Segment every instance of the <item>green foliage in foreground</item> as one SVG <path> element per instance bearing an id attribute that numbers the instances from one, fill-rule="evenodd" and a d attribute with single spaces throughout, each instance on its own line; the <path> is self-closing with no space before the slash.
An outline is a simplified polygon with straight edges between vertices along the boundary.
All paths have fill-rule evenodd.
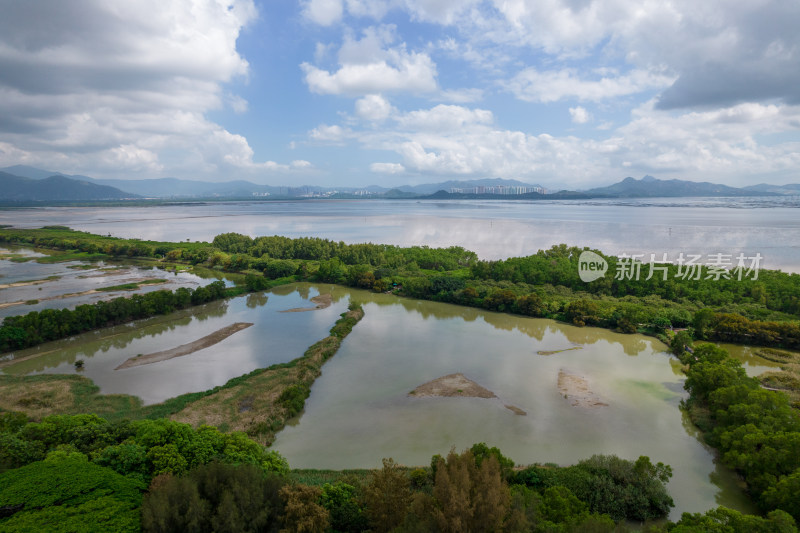
<path id="1" fill-rule="evenodd" d="M 619 521 L 663 518 L 673 504 L 664 486 L 671 473 L 669 467 L 661 464 L 653 465 L 646 456 L 634 462 L 611 456 L 597 456 L 570 467 L 543 467 L 536 465 L 517 471 L 513 471 L 513 461 L 496 449 L 479 442 L 459 455 L 453 450 L 445 457 L 434 455 L 431 468 L 409 469 L 385 459 L 382 469 L 365 478 L 362 471 L 333 472 L 329 471 L 293 471 L 289 477 L 302 482 L 320 485 L 323 491 L 322 502 L 329 511 L 335 531 L 365 531 L 364 520 L 376 531 L 452 531 L 455 523 L 461 523 L 464 531 L 568 531 L 593 526 L 599 531 L 614 531 Z M 617 493 L 612 495 L 609 487 L 616 487 Z M 606 493 L 595 494 L 598 489 Z"/>
<path id="2" fill-rule="evenodd" d="M 272 531 L 279 527 L 284 508 L 278 493 L 286 483 L 285 479 L 274 474 L 266 474 L 260 468 L 250 465 L 233 465 L 214 462 L 196 468 L 184 476 L 165 476 L 155 480 L 142 505 L 142 530 L 155 532 L 180 531 Z"/>
<path id="3" fill-rule="evenodd" d="M 14 469 L 44 458 L 46 454 L 66 445 L 95 464 L 110 468 L 118 473 L 146 481 L 159 474 L 181 474 L 192 468 L 215 460 L 225 462 L 253 464 L 267 471 L 285 473 L 288 467 L 284 459 L 276 452 L 267 450 L 241 433 L 226 434 L 211 426 L 201 426 L 195 430 L 189 425 L 164 419 L 110 422 L 95 415 L 52 415 L 39 422 L 29 422 L 21 426 L 15 423 L 7 423 L 4 431 L 0 432 L 0 437 L 13 444 L 0 450 L 0 469 Z M 17 414 L 2 413 L 0 420 L 18 420 Z"/>
<path id="4" fill-rule="evenodd" d="M 665 484 L 672 475 L 671 467 L 660 463 L 653 465 L 648 457 L 642 456 L 635 462 L 627 461 L 614 456 L 595 455 L 591 458 L 580 462 L 574 466 L 556 469 L 531 466 L 517 473 L 515 478 L 520 484 L 540 490 L 556 486 L 565 486 L 582 501 L 586 503 L 590 511 L 608 515 L 615 520 L 629 519 L 643 521 L 664 516 L 674 504 L 666 489 Z"/>
<path id="5" fill-rule="evenodd" d="M 53 451 L 46 459 L 0 474 L 0 512 L 11 518 L 0 520 L 0 531 L 101 531 L 133 532 L 139 531 L 139 512 L 144 486 L 141 481 L 123 475 L 88 461 L 86 456 L 77 452 Z"/>
<path id="6" fill-rule="evenodd" d="M 387 459 L 380 470 L 331 473 L 289 473 L 284 460 L 241 435 L 227 435 L 205 425 L 197 429 L 165 420 L 110 423 L 93 415 L 49 417 L 39 423 L 31 423 L 14 413 L 0 415 L 0 433 L 24 442 L 37 444 L 34 455 L 0 473 L 0 531 L 168 531 L 223 531 L 414 532 L 483 531 L 509 532 L 626 531 L 623 521 L 664 517 L 672 503 L 664 485 L 671 473 L 669 467 L 641 456 L 635 463 L 612 456 L 595 456 L 569 468 L 531 466 L 521 471 L 512 471 L 513 461 L 482 442 L 463 452 L 433 457 L 434 469 L 406 469 Z M 721 507 L 704 514 L 685 514 L 678 523 L 661 523 L 648 531 L 777 531 L 796 532 L 793 517 L 782 511 L 773 511 L 765 518 L 748 516 Z M 292 480 L 316 478 L 322 487 L 309 486 Z"/>
<path id="7" fill-rule="evenodd" d="M 218 464 L 243 465 L 242 475 L 261 479 L 284 475 L 289 470 L 286 461 L 276 452 L 267 450 L 241 433 L 225 434 L 210 426 L 193 427 L 164 419 L 110 422 L 94 415 L 50 416 L 39 422 L 27 422 L 16 413 L 2 413 L 0 417 L 0 503 L 0 531 L 138 531 L 142 493 L 151 479 L 195 472 L 208 491 L 224 496 L 223 491 L 236 490 L 237 484 L 223 481 L 230 468 Z M 217 513 L 225 516 L 226 496 L 216 502 L 222 509 Z M 251 494 L 260 507 L 265 502 Z M 219 465 L 203 469 L 211 462 Z"/>
<path id="8" fill-rule="evenodd" d="M 782 511 L 772 511 L 765 517 L 743 514 L 737 511 L 723 507 L 719 507 L 703 514 L 697 513 L 684 513 L 678 524 L 670 524 L 664 528 L 671 533 L 748 533 L 752 532 L 777 533 L 791 533 L 797 531 L 796 523 L 790 515 Z"/>

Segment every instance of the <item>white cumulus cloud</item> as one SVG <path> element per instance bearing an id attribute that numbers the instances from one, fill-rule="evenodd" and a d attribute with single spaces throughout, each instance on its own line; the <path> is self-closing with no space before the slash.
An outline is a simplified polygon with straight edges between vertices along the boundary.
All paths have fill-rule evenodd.
<path id="1" fill-rule="evenodd" d="M 305 0 L 301 2 L 303 6 L 302 11 L 303 16 L 315 23 L 324 26 L 328 26 L 340 21 L 343 14 L 343 4 L 342 0 Z"/>
<path id="2" fill-rule="evenodd" d="M 619 76 L 604 76 L 599 79 L 585 79 L 574 69 L 553 70 L 541 72 L 531 67 L 520 72 L 507 83 L 507 87 L 519 100 L 545 103 L 568 99 L 598 102 L 604 100 L 635 94 L 648 90 L 666 88 L 674 82 L 674 78 L 658 72 L 638 70 Z"/>
<path id="3" fill-rule="evenodd" d="M 653 174 L 659 177 L 721 182 L 736 185 L 746 185 L 749 176 L 772 177 L 779 182 L 787 182 L 800 164 L 800 143 L 791 141 L 772 143 L 761 143 L 758 138 L 797 130 L 800 120 L 800 106 L 769 104 L 744 104 L 724 109 L 679 114 L 658 109 L 653 99 L 634 111 L 631 122 L 619 128 L 607 130 L 601 139 L 583 139 L 572 135 L 558 136 L 498 128 L 488 112 L 453 106 L 437 106 L 396 115 L 379 130 L 349 131 L 348 135 L 369 150 L 396 152 L 402 163 L 377 163 L 370 166 L 372 172 L 389 173 L 407 172 L 435 177 L 453 177 L 474 178 L 490 176 L 521 179 L 561 187 L 584 188 L 595 186 L 598 181 L 624 177 L 631 174 Z M 586 111 L 578 105 L 572 113 L 579 117 Z"/>
<path id="4" fill-rule="evenodd" d="M 387 99 L 379 95 L 372 94 L 364 97 L 356 101 L 355 106 L 355 111 L 357 116 L 365 120 L 379 122 L 384 120 L 390 116 L 394 111 L 394 109 Z"/>
<path id="5" fill-rule="evenodd" d="M 569 108 L 569 112 L 571 117 L 572 122 L 578 124 L 584 124 L 590 121 L 592 117 L 590 113 L 584 108 L 580 106 Z"/>
<path id="6" fill-rule="evenodd" d="M 372 172 L 384 174 L 399 174 L 405 172 L 405 168 L 402 164 L 392 163 L 387 163 L 378 162 L 370 164 L 370 169 Z"/>
<path id="7" fill-rule="evenodd" d="M 349 130 L 338 125 L 327 125 L 323 124 L 314 129 L 309 132 L 309 137 L 315 141 L 329 143 L 341 143 L 347 138 L 350 133 Z"/>
<path id="8" fill-rule="evenodd" d="M 470 109 L 465 107 L 452 105 L 438 105 L 431 109 L 411 111 L 398 118 L 398 123 L 401 128 L 419 131 L 449 131 L 456 130 L 470 124 L 490 124 L 493 120 L 493 115 L 491 111 L 480 109 Z"/>
<path id="9" fill-rule="evenodd" d="M 63 171 L 116 177 L 140 174 L 149 177 L 164 171 L 201 178 L 221 178 L 236 170 L 270 171 L 276 164 L 253 162 L 253 151 L 244 137 L 232 133 L 205 117 L 209 111 L 228 108 L 241 113 L 247 112 L 247 101 L 224 90 L 222 84 L 249 76 L 249 64 L 237 51 L 236 42 L 242 29 L 256 19 L 257 12 L 252 0 L 213 0 L 110 2 L 98 0 L 78 0 L 69 2 L 50 2 L 45 10 L 39 2 L 5 2 L 0 25 L 0 133 L 9 150 L 0 150 L 0 165 L 22 163 Z"/>
<path id="10" fill-rule="evenodd" d="M 307 63 L 302 63 L 301 68 L 305 75 L 305 80 L 312 92 L 323 94 L 341 94 L 353 96 L 387 92 L 403 92 L 422 93 L 431 92 L 437 89 L 437 71 L 436 66 L 428 54 L 423 52 L 409 52 L 405 43 L 392 46 L 395 40 L 395 27 L 390 25 L 366 28 L 361 39 L 346 37 L 338 54 L 339 65 L 337 70 L 329 71 Z"/>

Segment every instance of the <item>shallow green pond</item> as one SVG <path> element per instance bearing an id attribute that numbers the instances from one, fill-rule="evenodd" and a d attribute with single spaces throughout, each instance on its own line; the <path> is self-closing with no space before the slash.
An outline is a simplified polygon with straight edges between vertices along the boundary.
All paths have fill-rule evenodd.
<path id="1" fill-rule="evenodd" d="M 543 319 L 531 319 L 437 303 L 404 299 L 341 288 L 336 291 L 364 304 L 366 314 L 315 383 L 303 415 L 279 434 L 274 446 L 287 457 L 292 466 L 304 468 L 350 468 L 378 466 L 384 456 L 408 465 L 428 464 L 433 454 L 445 454 L 454 445 L 459 451 L 478 441 L 497 447 L 520 464 L 553 462 L 567 465 L 597 453 L 614 454 L 634 460 L 641 454 L 672 465 L 675 473 L 669 487 L 676 502 L 675 518 L 685 511 L 703 511 L 721 504 L 744 510 L 752 510 L 729 471 L 715 466 L 713 452 L 698 441 L 692 427 L 678 407 L 685 394 L 678 363 L 657 340 L 639 335 L 624 335 L 597 328 L 580 328 Z M 496 394 L 498 399 L 408 396 L 415 387 L 439 377 L 459 372 Z M 591 407 L 575 406 L 559 387 L 559 373 L 581 377 L 593 398 L 606 405 Z M 560 350 L 577 346 L 582 348 L 544 356 L 536 352 Z M 521 417 L 503 406 L 511 404 L 528 413 Z"/>

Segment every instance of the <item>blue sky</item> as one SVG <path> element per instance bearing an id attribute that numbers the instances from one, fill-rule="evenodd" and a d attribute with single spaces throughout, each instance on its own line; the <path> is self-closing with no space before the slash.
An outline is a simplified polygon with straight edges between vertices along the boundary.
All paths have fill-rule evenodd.
<path id="1" fill-rule="evenodd" d="M 272 185 L 395 185 L 491 177 L 512 178 L 553 188 L 586 188 L 644 175 L 740 185 L 800 182 L 800 3 L 781 0 L 633 1 L 625 0 L 221 0 L 107 2 L 100 0 L 0 1 L 0 166 L 24 164 L 61 172 L 107 178 L 179 177 L 215 181 L 242 179 Z"/>

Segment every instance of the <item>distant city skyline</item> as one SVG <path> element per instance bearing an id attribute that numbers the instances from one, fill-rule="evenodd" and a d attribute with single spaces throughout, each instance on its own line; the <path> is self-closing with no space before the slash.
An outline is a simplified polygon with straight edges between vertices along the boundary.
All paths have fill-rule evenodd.
<path id="1" fill-rule="evenodd" d="M 448 192 L 453 193 L 478 194 L 511 195 L 518 195 L 530 193 L 537 193 L 542 194 L 546 193 L 546 188 L 534 186 L 533 187 L 511 186 L 497 185 L 499 186 L 486 186 L 464 187 L 451 187 Z"/>
<path id="2" fill-rule="evenodd" d="M 245 180 L 273 186 L 393 186 L 486 178 L 514 179 L 552 189 L 584 189 L 612 184 L 627 176 L 714 182 L 738 187 L 763 183 L 800 183 L 800 7 L 800 3 L 767 0 L 757 3 L 677 0 L 668 3 L 621 0 L 555 0 L 547 3 L 524 0 L 220 0 L 109 2 L 85 0 L 23 2 L 0 0 L 0 168 L 20 164 L 71 174 L 127 179 L 172 177 L 210 181 Z"/>

